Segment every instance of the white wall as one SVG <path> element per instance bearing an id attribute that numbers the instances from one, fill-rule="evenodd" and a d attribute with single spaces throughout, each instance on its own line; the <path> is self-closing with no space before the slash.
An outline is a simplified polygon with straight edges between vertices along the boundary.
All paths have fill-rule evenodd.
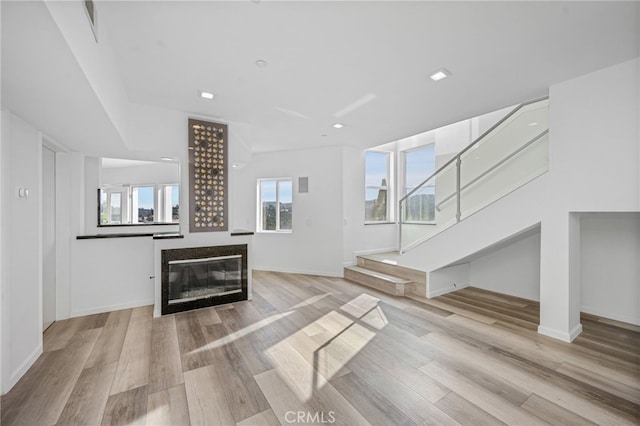
<path id="1" fill-rule="evenodd" d="M 100 177 L 100 185 L 129 185 L 152 184 L 174 184 L 180 182 L 180 168 L 179 164 L 166 162 L 167 163 L 154 163 L 134 166 L 120 167 L 101 168 Z"/>
<path id="2" fill-rule="evenodd" d="M 2 110 L 2 209 L 2 227 L 3 231 L 2 246 L 2 304 L 2 363 L 2 393 L 8 391 L 35 361 L 42 351 L 42 313 L 41 308 L 42 286 L 40 189 L 41 185 L 41 137 L 37 130 L 10 112 Z M 28 198 L 18 199 L 18 188 L 27 188 L 30 192 Z"/>
<path id="3" fill-rule="evenodd" d="M 580 248 L 581 311 L 634 324 L 640 325 L 640 213 L 586 213 L 581 215 L 580 226 L 581 231 Z"/>
<path id="4" fill-rule="evenodd" d="M 234 179 L 229 192 L 235 192 L 235 206 L 232 225 L 236 228 L 256 229 L 256 180 L 262 178 L 293 177 L 293 233 L 256 233 L 253 239 L 254 268 L 270 270 L 336 276 L 342 276 L 342 243 L 343 214 L 342 203 L 342 149 L 334 147 L 329 148 L 276 152 L 253 155 L 251 163 L 244 168 L 235 170 L 232 175 Z M 299 194 L 297 185 L 299 177 L 309 177 L 309 193 Z"/>
<path id="5" fill-rule="evenodd" d="M 153 239 L 149 237 L 130 237 L 126 238 L 115 238 L 80 240 L 73 240 L 71 246 L 71 255 L 72 263 L 70 293 L 71 317 L 153 304 L 154 292 L 154 268 Z"/>
<path id="6" fill-rule="evenodd" d="M 532 300 L 539 300 L 540 272 L 540 234 L 536 233 L 492 252 L 470 262 L 470 285 L 479 288 Z"/>
<path id="7" fill-rule="evenodd" d="M 580 289 L 579 278 L 579 223 L 569 212 L 595 212 L 640 211 L 639 188 L 640 183 L 638 157 L 640 135 L 638 118 L 640 110 L 638 71 L 640 60 L 636 59 L 552 86 L 550 90 L 550 178 L 553 184 L 539 199 L 554 207 L 549 209 L 549 219 L 543 219 L 541 249 L 541 331 L 565 328 L 570 335 L 573 330 L 579 330 Z"/>
<path id="8" fill-rule="evenodd" d="M 435 297 L 442 294 L 453 291 L 451 289 L 456 290 L 470 286 L 470 275 L 471 277 L 470 263 L 463 263 L 456 265 L 448 266 L 431 272 L 429 276 L 429 280 L 432 290 L 428 297 Z"/>

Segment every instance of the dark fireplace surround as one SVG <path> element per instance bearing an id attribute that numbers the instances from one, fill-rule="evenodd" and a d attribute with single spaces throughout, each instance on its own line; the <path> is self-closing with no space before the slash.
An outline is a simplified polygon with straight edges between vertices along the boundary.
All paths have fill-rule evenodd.
<path id="1" fill-rule="evenodd" d="M 161 314 L 163 315 L 211 306 L 235 302 L 248 299 L 247 278 L 247 244 L 233 245 L 172 249 L 161 250 L 162 275 L 161 286 Z"/>

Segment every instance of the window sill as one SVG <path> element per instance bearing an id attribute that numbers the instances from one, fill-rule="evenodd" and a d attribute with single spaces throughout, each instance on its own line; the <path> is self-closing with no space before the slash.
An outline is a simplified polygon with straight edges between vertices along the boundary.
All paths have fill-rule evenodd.
<path id="1" fill-rule="evenodd" d="M 292 234 L 293 232 L 292 230 L 288 230 L 272 231 L 266 230 L 268 231 L 261 230 L 256 231 L 257 234 Z"/>
<path id="2" fill-rule="evenodd" d="M 394 225 L 398 223 L 396 222 L 365 222 L 365 226 L 370 225 Z"/>

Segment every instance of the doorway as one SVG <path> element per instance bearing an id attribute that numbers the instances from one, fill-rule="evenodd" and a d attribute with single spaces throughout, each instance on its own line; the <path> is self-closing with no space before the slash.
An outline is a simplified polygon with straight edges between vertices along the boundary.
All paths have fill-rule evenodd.
<path id="1" fill-rule="evenodd" d="M 54 151 L 43 145 L 42 150 L 42 263 L 42 310 L 43 332 L 55 321 L 56 315 L 56 196 L 56 155 Z"/>

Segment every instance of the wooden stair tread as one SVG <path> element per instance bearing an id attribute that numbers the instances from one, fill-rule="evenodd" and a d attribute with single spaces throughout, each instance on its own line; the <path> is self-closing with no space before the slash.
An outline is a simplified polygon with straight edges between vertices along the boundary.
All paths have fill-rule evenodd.
<path id="1" fill-rule="evenodd" d="M 413 281 L 398 277 L 386 274 L 368 269 L 357 266 L 349 266 L 344 268 L 346 269 L 357 272 L 389 282 L 395 284 L 409 284 Z"/>

